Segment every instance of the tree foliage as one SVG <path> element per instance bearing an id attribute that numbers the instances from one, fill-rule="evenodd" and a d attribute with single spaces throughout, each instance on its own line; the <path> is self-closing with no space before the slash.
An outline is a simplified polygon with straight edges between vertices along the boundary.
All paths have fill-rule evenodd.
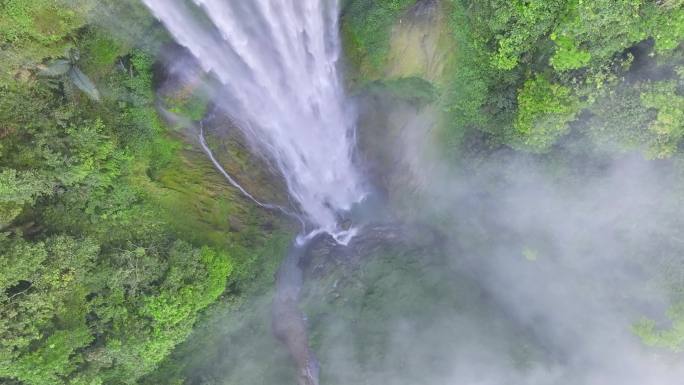
<path id="1" fill-rule="evenodd" d="M 635 324 L 633 328 L 635 333 L 648 345 L 653 347 L 666 348 L 676 352 L 680 352 L 684 350 L 684 304 L 679 303 L 670 308 L 667 315 L 672 325 L 668 328 L 659 328 L 655 321 L 648 319 L 644 319 Z"/>
<path id="2" fill-rule="evenodd" d="M 445 0 L 440 3 L 440 10 L 452 39 L 444 44 L 453 54 L 444 76 L 439 82 L 434 103 L 441 107 L 445 114 L 441 117 L 445 153 L 464 167 L 476 168 L 485 157 L 501 150 L 518 152 L 553 165 L 553 169 L 574 165 L 599 164 L 608 156 L 620 157 L 627 153 L 637 153 L 649 160 L 656 160 L 671 167 L 681 167 L 684 111 L 684 2 L 680 0 L 651 1 L 647 0 L 512 0 Z M 380 47 L 388 43 L 388 34 L 372 33 L 373 45 L 351 32 L 345 36 L 352 63 L 361 74 L 372 79 L 381 78 L 386 53 Z M 669 314 L 670 320 L 645 321 L 635 326 L 635 331 L 648 345 L 682 350 L 682 305 L 674 305 Z M 368 10 L 366 14 L 343 13 L 343 26 L 348 31 L 372 30 L 364 24 L 374 13 Z M 384 14 L 381 25 L 384 32 L 408 15 L 403 9 Z M 372 73 L 366 70 L 362 58 L 371 56 L 380 69 Z M 672 301 L 676 304 L 682 301 L 680 294 Z M 388 85 L 393 79 L 382 79 Z M 365 10 L 357 3 L 358 12 Z"/>
<path id="3" fill-rule="evenodd" d="M 141 18 L 139 5 L 129 7 L 107 1 L 0 0 L 0 60 L 3 66 L 0 82 L 0 382 L 26 385 L 91 384 L 132 384 L 151 371 L 190 333 L 200 313 L 222 295 L 233 273 L 235 260 L 224 245 L 201 243 L 177 233 L 149 192 L 156 182 L 153 177 L 168 166 L 182 145 L 167 132 L 156 115 L 152 73 L 156 52 L 144 43 L 136 46 L 130 40 L 108 37 L 108 25 L 91 20 L 95 5 L 124 17 Z"/>
<path id="4" fill-rule="evenodd" d="M 552 144 L 568 130 L 568 123 L 575 119 L 580 109 L 581 104 L 570 88 L 549 82 L 546 78 L 539 76 L 525 82 L 523 89 L 518 92 L 518 112 L 516 121 L 514 126 L 522 147 L 532 152 L 547 152 Z"/>
<path id="5" fill-rule="evenodd" d="M 473 127 L 514 148 L 538 152 L 561 140 L 570 130 L 569 123 L 585 109 L 592 110 L 594 102 L 604 97 L 605 92 L 616 87 L 629 72 L 637 49 L 642 61 L 646 55 L 657 56 L 662 61 L 678 55 L 677 50 L 684 37 L 684 8 L 680 2 L 654 2 L 642 0 L 613 0 L 583 1 L 579 0 L 490 2 L 450 0 L 445 8 L 451 15 L 449 25 L 455 38 L 456 63 L 448 77 L 449 86 L 443 93 L 443 100 L 450 115 L 445 130 L 460 133 Z M 659 151 L 656 144 L 641 143 L 648 156 L 661 158 L 671 156 L 677 132 L 671 130 L 667 135 L 661 135 Z M 557 114 L 555 123 L 546 123 L 547 130 L 532 130 L 533 122 L 551 118 L 549 112 L 554 109 L 552 98 L 558 98 L 578 111 Z M 547 86 L 550 106 L 545 108 L 539 81 L 542 77 L 548 81 L 560 95 L 553 95 L 554 91 Z M 522 143 L 519 135 L 509 135 L 511 131 L 536 134 Z M 668 140 L 670 150 L 665 149 Z"/>

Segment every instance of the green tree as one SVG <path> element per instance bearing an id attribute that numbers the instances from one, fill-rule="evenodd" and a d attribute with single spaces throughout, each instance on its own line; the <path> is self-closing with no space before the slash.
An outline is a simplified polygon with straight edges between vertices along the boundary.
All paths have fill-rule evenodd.
<path id="1" fill-rule="evenodd" d="M 136 18 L 147 17 L 146 28 L 158 28 L 139 3 L 87 0 L 34 1 L 0 0 L 0 57 L 5 71 L 0 78 L 0 251 L 0 382 L 27 385 L 129 384 L 153 370 L 190 332 L 200 312 L 220 297 L 234 268 L 228 254 L 200 244 L 189 244 L 163 220 L 162 209 L 148 195 L 154 174 L 168 166 L 182 144 L 170 137 L 156 115 L 152 71 L 154 54 L 132 46 L 131 40 L 105 41 L 101 25 L 85 23 L 92 4 L 124 16 L 129 4 Z M 76 72 L 76 65 L 92 74 L 92 81 L 77 76 L 80 86 L 64 76 Z M 72 84 L 90 94 L 88 98 L 72 89 Z M 59 82 L 43 75 L 60 76 Z M 92 90 L 96 82 L 102 93 Z"/>
<path id="2" fill-rule="evenodd" d="M 668 310 L 667 315 L 673 325 L 669 328 L 658 328 L 655 321 L 648 319 L 644 319 L 640 321 L 633 326 L 634 333 L 641 338 L 644 343 L 649 346 L 669 349 L 676 352 L 680 352 L 684 350 L 684 304 L 677 304 Z"/>
<path id="3" fill-rule="evenodd" d="M 0 54 L 3 65 L 0 75 L 0 82 L 5 82 L 17 77 L 25 79 L 28 75 L 29 71 L 48 57 L 59 57 L 70 44 L 69 37 L 85 24 L 87 14 L 95 2 L 88 0 L 2 0 L 0 4 L 0 43 L 3 47 Z"/>
<path id="4" fill-rule="evenodd" d="M 647 108 L 653 109 L 657 111 L 655 120 L 647 127 L 651 137 L 647 153 L 647 157 L 655 159 L 671 157 L 677 151 L 679 143 L 684 136 L 684 97 L 680 96 L 676 91 L 676 82 L 672 81 L 660 82 L 651 84 L 647 91 L 641 94 L 641 100 L 643 105 Z"/>
<path id="5" fill-rule="evenodd" d="M 13 169 L 5 169 L 0 174 L 0 230 L 8 226 L 21 212 L 25 205 L 34 203 L 36 198 L 40 196 L 52 193 L 52 182 L 32 171 L 26 171 L 20 172 Z"/>
<path id="6" fill-rule="evenodd" d="M 504 1 L 496 0 L 485 5 L 490 9 L 486 12 L 492 16 L 486 21 L 494 38 L 496 49 L 492 59 L 495 68 L 502 70 L 511 70 L 517 66 L 522 55 L 530 51 L 535 50 L 541 40 L 546 37 L 551 29 L 555 24 L 556 18 L 564 12 L 566 5 L 566 1 L 558 0 L 547 1 L 541 0 L 526 0 Z"/>
<path id="7" fill-rule="evenodd" d="M 61 383 L 76 370 L 78 360 L 73 360 L 77 350 L 86 346 L 94 339 L 85 321 L 89 308 L 86 298 L 89 275 L 98 252 L 98 246 L 90 240 L 78 241 L 69 237 L 53 237 L 44 242 L 30 243 L 23 240 L 4 237 L 1 241 L 0 265 L 2 269 L 0 277 L 0 378 L 14 378 L 30 385 L 52 385 Z"/>
<path id="8" fill-rule="evenodd" d="M 526 81 L 524 86 L 518 93 L 518 112 L 515 124 L 517 143 L 521 148 L 533 152 L 546 152 L 569 129 L 568 124 L 576 118 L 581 108 L 581 104 L 570 88 L 557 84 L 552 83 L 542 76 L 537 76 Z"/>

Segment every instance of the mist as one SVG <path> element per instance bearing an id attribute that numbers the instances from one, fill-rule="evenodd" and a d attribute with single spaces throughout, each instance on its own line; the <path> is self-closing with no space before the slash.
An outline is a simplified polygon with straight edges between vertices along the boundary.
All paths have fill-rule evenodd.
<path id="1" fill-rule="evenodd" d="M 680 159 L 647 160 L 640 150 L 616 150 L 617 143 L 590 141 L 592 120 L 583 116 L 552 149 L 556 156 L 526 154 L 501 145 L 482 145 L 484 154 L 463 154 L 456 162 L 440 138 L 440 105 L 403 100 L 390 92 L 365 87 L 348 101 L 360 114 L 353 163 L 367 178 L 373 194 L 348 214 L 359 231 L 346 247 L 323 235 L 316 237 L 299 266 L 305 274 L 300 303 L 308 329 L 310 345 L 319 360 L 321 384 L 456 385 L 529 385 L 680 384 L 684 371 L 680 354 L 644 343 L 659 331 L 673 328 L 667 311 L 678 304 L 684 277 L 684 227 Z M 219 306 L 208 314 L 186 344 L 176 351 L 171 362 L 190 384 L 292 384 L 298 375 L 285 347 L 277 342 L 271 329 L 274 290 L 261 287 L 247 292 L 244 300 Z M 197 63 L 167 56 L 169 70 L 183 82 L 196 81 L 214 97 L 214 112 L 220 114 L 221 94 L 215 80 L 200 77 Z M 220 81 L 229 85 L 232 73 L 226 71 Z"/>
<path id="2" fill-rule="evenodd" d="M 675 302 L 681 285 L 682 241 L 680 183 L 674 161 L 648 161 L 638 152 L 616 152 L 590 144 L 582 135 L 570 136 L 557 148 L 566 161 L 553 163 L 545 156 L 522 155 L 504 148 L 457 168 L 436 150 L 435 109 L 417 106 L 376 93 L 355 100 L 360 109 L 359 162 L 375 180 L 375 202 L 363 208 L 363 229 L 346 248 L 325 237 L 316 239 L 306 259 L 300 262 L 305 275 L 301 306 L 307 318 L 312 347 L 321 363 L 321 384 L 560 384 L 679 384 L 684 371 L 679 355 L 645 345 L 636 329 L 645 319 L 654 320 L 660 329 L 672 327 L 666 313 Z M 282 384 L 293 368 L 283 346 L 276 344 L 269 330 L 271 292 L 258 291 L 237 308 L 229 308 L 211 316 L 210 328 L 194 332 L 208 350 L 182 349 L 176 354 L 191 356 L 184 370 L 192 384 Z"/>
<path id="3" fill-rule="evenodd" d="M 401 314 L 383 321 L 391 337 L 382 361 L 389 368 L 400 366 L 401 375 L 379 374 L 376 380 L 366 383 L 493 384 L 679 384 L 683 367 L 678 355 L 645 347 L 635 328 L 644 318 L 653 319 L 665 330 L 671 325 L 665 314 L 675 299 L 682 278 L 675 273 L 681 267 L 681 225 L 677 213 L 681 211 L 680 185 L 675 161 L 648 161 L 638 152 L 613 152 L 612 146 L 596 147 L 580 134 L 571 135 L 553 150 L 564 155 L 562 163 L 545 156 L 522 155 L 503 148 L 456 170 L 447 161 L 436 158 L 431 110 L 382 101 L 378 104 L 389 108 L 369 121 L 389 124 L 384 138 L 396 138 L 384 158 L 392 160 L 395 171 L 388 180 L 387 198 L 404 221 L 441 230 L 444 259 L 426 269 L 449 270 L 441 279 L 472 282 L 471 289 L 441 290 L 421 299 L 429 303 L 470 298 L 465 308 L 424 304 L 427 314 Z M 482 305 L 494 313 L 482 318 Z M 414 320 L 431 320 L 427 325 L 415 324 Z M 459 284 L 446 282 L 436 287 Z"/>
<path id="4" fill-rule="evenodd" d="M 684 0 L 553 0 L 0 0 L 0 335 L 0 385 L 681 385 L 684 373 Z"/>

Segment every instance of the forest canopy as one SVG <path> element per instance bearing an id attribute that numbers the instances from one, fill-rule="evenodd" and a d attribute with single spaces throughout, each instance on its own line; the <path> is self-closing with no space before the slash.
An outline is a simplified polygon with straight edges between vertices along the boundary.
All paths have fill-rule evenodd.
<path id="1" fill-rule="evenodd" d="M 169 218 L 180 210 L 183 220 L 200 215 L 179 203 L 188 198 L 174 189 L 178 179 L 193 178 L 205 171 L 192 153 L 183 152 L 183 141 L 160 121 L 155 108 L 154 64 L 159 47 L 168 38 L 138 1 L 100 1 L 4 0 L 0 2 L 0 189 L 0 382 L 14 384 L 131 384 L 152 371 L 191 331 L 200 311 L 216 301 L 224 292 L 229 281 L 234 285 L 257 269 L 244 267 L 256 258 L 258 245 L 267 242 L 268 234 L 250 236 L 246 229 L 237 240 L 226 233 L 224 241 L 208 240 L 202 227 L 191 233 Z M 124 20 L 131 25 L 124 32 L 116 27 Z M 192 163 L 176 173 L 181 161 Z M 249 243 L 253 249 L 249 253 L 241 246 Z"/>

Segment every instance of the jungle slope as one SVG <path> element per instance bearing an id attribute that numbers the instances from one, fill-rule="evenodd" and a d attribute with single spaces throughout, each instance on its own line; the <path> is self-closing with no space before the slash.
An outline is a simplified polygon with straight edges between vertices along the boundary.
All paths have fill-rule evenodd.
<path id="1" fill-rule="evenodd" d="M 192 139 L 166 125 L 157 114 L 155 91 L 160 81 L 156 56 L 169 39 L 138 1 L 36 1 L 10 0 L 0 2 L 0 171 L 0 382 L 8 384 L 131 384 L 152 371 L 190 332 L 203 311 L 220 299 L 233 302 L 258 277 L 271 275 L 290 238 L 290 227 L 279 218 L 254 206 L 219 175 Z M 206 102 L 178 92 L 175 110 L 188 115 L 206 110 Z"/>
<path id="2" fill-rule="evenodd" d="M 552 185 L 565 186 L 569 192 L 606 173 L 613 164 L 628 163 L 636 156 L 641 166 L 662 171 L 667 175 L 649 188 L 672 183 L 658 200 L 660 205 L 645 215 L 656 215 L 656 211 L 676 216 L 681 207 L 676 196 L 682 185 L 684 73 L 684 3 L 680 1 L 500 1 L 486 2 L 463 0 L 376 1 L 348 0 L 343 8 L 342 25 L 351 88 L 362 102 L 359 135 L 364 157 L 393 210 L 400 218 L 440 223 L 445 232 L 472 245 L 478 243 L 467 236 L 477 220 L 456 220 L 444 211 L 447 206 L 429 202 L 451 199 L 453 183 L 436 183 L 446 178 L 480 183 L 472 188 L 483 196 L 499 197 L 506 188 L 515 189 L 532 165 Z M 679 246 L 671 245 L 678 236 L 677 224 L 658 230 L 660 242 L 658 257 L 647 263 L 662 263 L 658 285 L 668 288 L 672 309 L 636 324 L 633 331 L 648 345 L 680 352 L 684 345 L 684 318 L 680 309 L 683 301 L 681 280 L 671 278 L 682 270 L 666 260 L 677 260 Z M 478 214 L 485 218 L 491 210 L 486 209 Z M 426 17 L 433 22 L 420 23 Z"/>
<path id="3" fill-rule="evenodd" d="M 0 2 L 0 123 L 0 381 L 10 384 L 132 384 L 145 376 L 148 383 L 182 383 L 186 378 L 203 382 L 202 375 L 225 374 L 226 366 L 235 371 L 236 384 L 255 377 L 253 363 L 271 365 L 261 378 L 274 382 L 293 373 L 272 339 L 262 316 L 269 313 L 272 276 L 290 238 L 288 227 L 269 213 L 256 209 L 221 178 L 190 140 L 161 123 L 155 107 L 155 63 L 162 45 L 170 40 L 137 1 L 53 0 L 7 0 Z M 546 166 L 548 174 L 567 176 L 612 157 L 636 153 L 675 169 L 681 168 L 681 142 L 684 135 L 683 57 L 684 13 L 681 1 L 515 1 L 421 0 L 417 8 L 414 0 L 345 1 L 342 23 L 350 86 L 357 97 L 368 97 L 385 106 L 407 106 L 422 112 L 433 130 L 417 131 L 428 150 L 438 148 L 456 173 L 477 173 L 484 160 L 501 153 L 528 156 Z M 680 351 L 684 343 L 681 285 L 672 287 L 671 322 L 642 321 L 634 330 L 649 345 Z M 390 249 L 368 263 L 377 276 L 396 281 L 423 277 L 411 271 L 393 272 L 399 260 L 413 262 L 422 252 Z M 181 93 L 174 109 L 196 120 L 206 113 L 206 103 Z M 381 184 L 397 196 L 395 202 L 414 198 L 415 190 L 401 191 L 400 166 Z M 399 155 L 385 150 L 371 153 L 379 175 Z M 381 121 L 403 141 L 402 114 L 390 119 L 380 116 L 367 121 Z M 366 154 L 381 147 L 382 132 L 364 131 L 364 116 L 360 133 L 368 141 Z M 240 146 L 216 134 L 212 145 L 235 148 L 235 159 L 248 159 Z M 422 8 L 437 24 L 405 23 L 407 14 L 421 15 Z M 401 312 L 419 301 L 401 301 L 401 296 L 416 297 L 409 291 L 392 293 Z M 350 315 L 363 298 L 350 283 Z M 371 321 L 397 309 L 366 312 Z M 681 255 L 677 245 L 661 250 L 667 256 Z M 325 316 L 326 306 L 311 302 L 311 306 Z M 428 37 L 429 49 L 414 49 Z M 445 218 L 428 212 L 435 224 Z M 400 66 L 394 58 L 411 57 Z M 539 252 L 525 249 L 530 260 Z M 246 306 L 247 293 L 257 299 Z M 371 335 L 377 325 L 367 323 Z M 234 362 L 246 363 L 243 372 Z M 264 360 L 262 352 L 276 353 Z M 413 127 L 426 127 L 419 119 Z"/>

